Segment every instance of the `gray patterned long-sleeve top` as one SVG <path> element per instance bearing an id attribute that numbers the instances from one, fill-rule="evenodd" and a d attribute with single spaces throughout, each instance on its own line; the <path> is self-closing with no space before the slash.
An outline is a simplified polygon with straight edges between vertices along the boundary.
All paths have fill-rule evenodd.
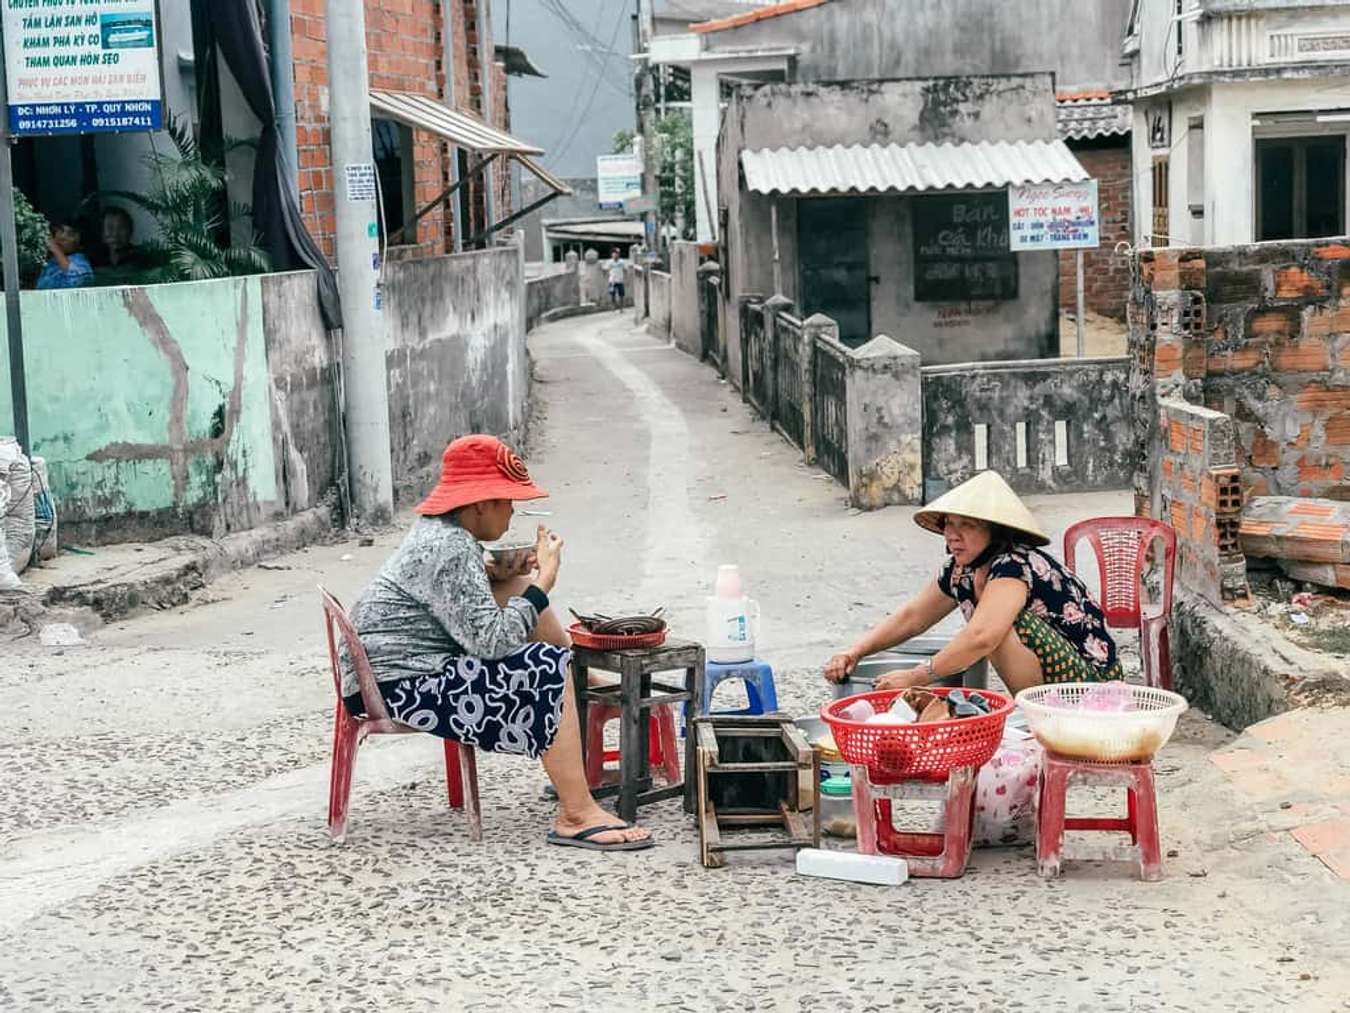
<path id="1" fill-rule="evenodd" d="M 481 546 L 469 532 L 447 517 L 421 517 L 355 603 L 350 613 L 378 683 L 442 672 L 448 659 L 466 654 L 486 659 L 502 658 L 525 646 L 549 600 L 540 588 L 530 586 L 521 597 L 512 597 L 504 607 L 498 605 L 491 591 Z M 344 698 L 360 694 L 357 679 L 343 650 L 342 663 Z"/>

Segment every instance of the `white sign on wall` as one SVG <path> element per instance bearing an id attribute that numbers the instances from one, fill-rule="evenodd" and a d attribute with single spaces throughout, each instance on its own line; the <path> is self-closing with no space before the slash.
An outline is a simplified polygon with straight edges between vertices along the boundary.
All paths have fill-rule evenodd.
<path id="1" fill-rule="evenodd" d="M 13 135 L 36 135 L 159 130 L 162 126 L 162 97 L 156 0 L 0 0 L 3 5 L 3 30 L 8 92 L 8 116 Z"/>
<path id="2" fill-rule="evenodd" d="M 1083 248 L 1096 248 L 1099 244 L 1098 182 L 1094 180 L 1075 183 L 1033 184 L 1009 187 L 1010 248 L 1014 252 Z"/>
<path id="3" fill-rule="evenodd" d="M 597 201 L 601 209 L 623 209 L 625 200 L 642 196 L 642 164 L 634 153 L 599 156 L 597 160 Z"/>

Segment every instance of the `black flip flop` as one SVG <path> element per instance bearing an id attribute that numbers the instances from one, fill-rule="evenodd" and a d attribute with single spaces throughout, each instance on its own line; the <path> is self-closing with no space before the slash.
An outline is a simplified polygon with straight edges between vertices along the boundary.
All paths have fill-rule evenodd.
<path id="1" fill-rule="evenodd" d="M 652 847 L 655 842 L 651 837 L 637 841 L 599 842 L 592 839 L 595 835 L 609 831 L 619 831 L 631 829 L 630 825 L 619 824 L 592 827 L 570 836 L 551 831 L 546 836 L 547 843 L 560 846 L 575 847 L 588 850 L 607 851 L 631 851 L 642 850 Z"/>

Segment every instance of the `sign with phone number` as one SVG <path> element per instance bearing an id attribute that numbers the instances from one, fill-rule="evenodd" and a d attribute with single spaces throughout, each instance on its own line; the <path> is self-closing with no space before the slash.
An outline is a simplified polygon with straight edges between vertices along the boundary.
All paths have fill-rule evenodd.
<path id="1" fill-rule="evenodd" d="M 162 102 L 155 0 L 0 0 L 3 5 L 4 53 L 7 73 L 9 130 L 16 136 L 161 130 Z"/>

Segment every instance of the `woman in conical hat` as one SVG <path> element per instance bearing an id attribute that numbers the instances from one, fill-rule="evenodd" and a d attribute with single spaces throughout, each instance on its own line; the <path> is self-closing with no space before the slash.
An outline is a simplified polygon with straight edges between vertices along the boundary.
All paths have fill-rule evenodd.
<path id="1" fill-rule="evenodd" d="M 1031 512 L 997 472 L 985 471 L 945 494 L 915 515 L 916 524 L 945 538 L 948 555 L 937 577 L 849 648 L 830 659 L 824 672 L 829 680 L 842 681 L 863 657 L 894 647 L 930 629 L 959 606 L 967 623 L 944 649 L 914 669 L 886 674 L 877 679 L 876 689 L 906 688 L 954 675 L 987 657 L 1012 693 L 1041 683 L 1115 680 L 1122 678 L 1116 646 L 1106 627 L 1102 612 L 1080 579 L 1042 549 L 1050 541 Z"/>

